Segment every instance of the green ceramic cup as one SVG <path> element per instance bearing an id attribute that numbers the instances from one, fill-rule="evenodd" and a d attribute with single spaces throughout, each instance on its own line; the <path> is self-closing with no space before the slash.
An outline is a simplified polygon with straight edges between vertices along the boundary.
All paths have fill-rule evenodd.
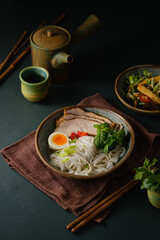
<path id="1" fill-rule="evenodd" d="M 160 209 L 160 193 L 155 192 L 153 191 L 147 190 L 147 192 L 148 198 L 151 204 L 155 207 L 159 209 Z"/>
<path id="2" fill-rule="evenodd" d="M 19 76 L 21 83 L 21 91 L 24 97 L 29 101 L 34 102 L 38 102 L 45 98 L 47 96 L 48 92 L 48 83 L 49 75 L 48 71 L 44 68 L 36 66 L 30 66 L 25 68 L 20 72 Z"/>

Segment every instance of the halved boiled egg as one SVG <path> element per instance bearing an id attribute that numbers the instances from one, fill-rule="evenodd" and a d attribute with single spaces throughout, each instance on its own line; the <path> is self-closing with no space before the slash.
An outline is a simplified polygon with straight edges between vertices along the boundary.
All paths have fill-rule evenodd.
<path id="1" fill-rule="evenodd" d="M 69 140 L 67 135 L 63 133 L 59 132 L 54 132 L 49 136 L 48 141 L 49 147 L 54 150 L 64 149 L 62 148 L 69 146 Z"/>

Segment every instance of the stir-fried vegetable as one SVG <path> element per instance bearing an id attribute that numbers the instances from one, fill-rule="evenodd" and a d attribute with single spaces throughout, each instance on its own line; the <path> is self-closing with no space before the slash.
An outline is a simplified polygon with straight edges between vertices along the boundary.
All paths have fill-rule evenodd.
<path id="1" fill-rule="evenodd" d="M 155 77 L 153 77 L 151 72 L 149 72 L 146 70 L 145 69 L 141 75 L 140 71 L 137 75 L 134 74 L 130 75 L 126 81 L 127 85 L 127 88 L 123 90 L 123 92 L 124 96 L 129 103 L 135 107 L 152 110 L 156 109 L 160 109 L 160 107 L 157 102 L 153 101 L 152 97 L 147 94 L 148 91 L 149 90 L 151 93 L 150 95 L 155 94 L 159 97 L 160 95 L 160 79 L 157 83 L 157 78 L 155 82 Z M 145 92 L 141 91 L 142 89 L 142 87 L 146 89 L 149 89 Z"/>
<path id="2" fill-rule="evenodd" d="M 146 95 L 142 94 L 141 96 L 140 94 L 140 100 L 143 102 L 151 102 L 151 99 Z"/>
<path id="3" fill-rule="evenodd" d="M 153 88 L 153 92 L 157 93 L 155 92 L 158 91 L 157 94 L 158 96 L 160 92 L 159 93 L 160 87 L 160 79 L 156 85 L 155 83 L 155 86 Z"/>
<path id="4" fill-rule="evenodd" d="M 128 77 L 127 82 L 128 84 L 126 96 L 127 100 L 131 102 L 136 108 L 137 106 L 137 100 L 139 100 L 139 97 L 137 93 L 138 93 L 137 89 L 137 85 L 145 79 L 151 78 L 152 76 L 152 74 L 146 70 L 144 70 L 143 72 L 143 76 L 140 72 L 136 75 L 133 74 Z"/>

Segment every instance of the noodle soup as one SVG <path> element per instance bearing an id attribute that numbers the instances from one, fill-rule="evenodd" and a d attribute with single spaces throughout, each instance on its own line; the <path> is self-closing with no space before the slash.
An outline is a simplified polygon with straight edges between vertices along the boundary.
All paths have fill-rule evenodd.
<path id="1" fill-rule="evenodd" d="M 125 163 L 133 149 L 135 141 L 135 136 L 133 128 L 127 120 L 120 115 L 108 109 L 102 107 L 84 106 L 69 106 L 55 111 L 43 120 L 36 131 L 35 142 L 36 149 L 39 156 L 43 163 L 53 171 L 65 177 L 84 180 L 89 179 L 93 179 L 106 176 L 112 173 Z M 109 138 L 104 148 L 97 147 L 98 138 L 96 134 L 96 128 L 92 126 L 105 123 L 106 121 L 111 129 L 123 129 L 123 131 L 116 131 L 120 133 L 129 133 L 125 145 L 116 145 L 114 149 L 110 147 L 115 146 L 113 139 Z M 50 149 L 48 141 L 49 136 L 54 132 L 58 132 L 62 135 L 67 135 L 68 138 L 62 137 L 62 141 L 58 138 L 58 144 L 61 144 L 61 149 Z M 78 137 L 77 139 L 71 139 L 71 134 L 75 135 L 80 131 L 84 132 L 87 131 L 88 135 Z"/>
<path id="2" fill-rule="evenodd" d="M 74 142 L 70 144 L 70 146 L 73 151 L 69 154 L 65 155 L 65 148 L 60 151 L 56 151 L 50 155 L 51 159 L 51 164 L 54 166 L 58 167 L 61 171 L 65 171 L 71 174 L 79 175 L 83 175 L 87 176 L 92 175 L 103 173 L 109 170 L 115 166 L 119 160 L 120 159 L 125 155 L 126 151 L 125 147 L 119 146 L 108 152 L 108 154 L 104 153 L 103 150 L 101 150 L 97 149 L 94 143 L 94 137 L 92 136 L 82 136 Z"/>

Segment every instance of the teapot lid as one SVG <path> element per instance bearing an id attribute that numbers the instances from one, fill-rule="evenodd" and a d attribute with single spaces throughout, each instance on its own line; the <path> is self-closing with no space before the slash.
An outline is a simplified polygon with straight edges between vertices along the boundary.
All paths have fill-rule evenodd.
<path id="1" fill-rule="evenodd" d="M 40 28 L 36 31 L 33 33 L 32 38 L 33 42 L 40 47 L 53 50 L 58 49 L 63 47 L 69 43 L 71 37 L 69 32 L 63 28 L 58 26 L 50 25 L 52 26 L 47 26 Z"/>

